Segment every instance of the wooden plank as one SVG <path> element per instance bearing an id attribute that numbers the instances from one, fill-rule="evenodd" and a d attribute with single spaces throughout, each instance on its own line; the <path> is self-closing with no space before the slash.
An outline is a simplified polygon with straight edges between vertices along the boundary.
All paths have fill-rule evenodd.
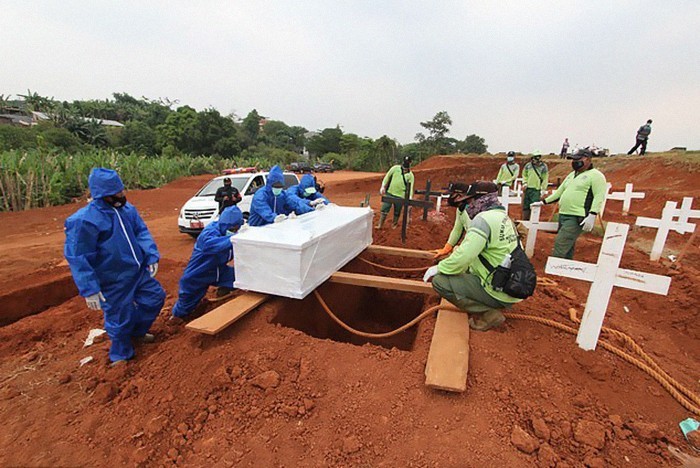
<path id="1" fill-rule="evenodd" d="M 340 271 L 335 273 L 330 277 L 329 281 L 333 283 L 347 284 L 357 286 L 372 287 L 382 289 L 386 289 L 411 292 L 427 294 L 436 294 L 430 283 L 426 283 L 422 281 L 387 277 L 354 273 Z"/>
<path id="2" fill-rule="evenodd" d="M 469 331 L 468 314 L 464 312 L 458 312 L 450 310 L 439 310 L 427 361 L 425 371 L 426 379 L 425 384 L 432 388 L 455 392 L 465 392 L 466 384 L 469 365 Z M 449 306 L 449 302 L 443 299 L 440 306 Z"/>
<path id="3" fill-rule="evenodd" d="M 375 245 L 369 245 L 365 251 L 369 253 L 377 254 L 401 256 L 415 258 L 434 259 L 434 253 L 427 251 L 418 250 L 394 247 Z"/>
<path id="4" fill-rule="evenodd" d="M 249 292 L 245 292 L 228 302 L 216 308 L 204 315 L 188 323 L 186 328 L 194 331 L 211 335 L 215 335 L 260 305 L 268 299 L 268 295 Z"/>

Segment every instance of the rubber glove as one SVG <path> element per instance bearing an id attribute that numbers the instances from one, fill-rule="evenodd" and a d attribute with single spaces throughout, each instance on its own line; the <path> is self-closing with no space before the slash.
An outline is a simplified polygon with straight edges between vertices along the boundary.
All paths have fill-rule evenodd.
<path id="1" fill-rule="evenodd" d="M 530 207 L 535 206 L 544 206 L 544 202 L 542 201 L 539 201 L 531 203 Z"/>
<path id="2" fill-rule="evenodd" d="M 316 206 L 324 203 L 324 199 L 322 198 L 317 198 L 317 199 L 310 202 L 310 206 Z"/>
<path id="3" fill-rule="evenodd" d="M 382 196 L 386 194 L 386 188 L 383 184 L 380 189 L 380 195 L 382 195 Z"/>
<path id="4" fill-rule="evenodd" d="M 276 223 L 277 223 L 281 222 L 287 219 L 287 216 L 283 214 L 280 214 L 275 217 L 273 222 Z"/>
<path id="5" fill-rule="evenodd" d="M 580 224 L 581 225 L 584 232 L 588 232 L 592 231 L 593 228 L 595 223 L 596 215 L 595 213 L 589 213 Z"/>
<path id="6" fill-rule="evenodd" d="M 148 270 L 151 278 L 153 278 L 156 276 L 158 269 L 158 262 L 148 265 Z"/>
<path id="7" fill-rule="evenodd" d="M 294 219 L 298 216 L 297 215 L 295 212 L 291 212 L 289 216 L 288 215 L 288 219 Z"/>
<path id="8" fill-rule="evenodd" d="M 92 310 L 102 310 L 100 301 L 106 302 L 105 298 L 101 292 L 85 297 L 86 303 L 88 308 Z"/>
<path id="9" fill-rule="evenodd" d="M 437 258 L 451 253 L 453 249 L 452 245 L 448 243 L 446 243 L 442 249 L 438 249 L 433 251 L 435 254 L 433 258 Z"/>
<path id="10" fill-rule="evenodd" d="M 315 206 L 315 210 L 321 210 L 325 208 L 326 207 L 325 204 L 321 203 L 316 205 Z"/>
<path id="11" fill-rule="evenodd" d="M 438 267 L 439 266 L 435 265 L 428 269 L 424 275 L 423 280 L 426 283 L 440 271 L 438 271 Z"/>

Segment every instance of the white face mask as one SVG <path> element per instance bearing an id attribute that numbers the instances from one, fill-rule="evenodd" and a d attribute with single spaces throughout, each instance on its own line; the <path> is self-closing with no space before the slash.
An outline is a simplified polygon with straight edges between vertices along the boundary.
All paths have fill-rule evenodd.
<path id="1" fill-rule="evenodd" d="M 514 157 L 507 157 L 507 162 L 510 163 L 514 162 Z"/>

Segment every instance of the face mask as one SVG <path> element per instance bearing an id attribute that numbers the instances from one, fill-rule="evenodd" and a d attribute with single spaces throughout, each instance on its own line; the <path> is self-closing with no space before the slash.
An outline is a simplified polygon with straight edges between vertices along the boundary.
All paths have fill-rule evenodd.
<path id="1" fill-rule="evenodd" d="M 507 163 L 508 162 L 510 163 L 514 161 L 514 158 L 512 157 L 508 157 L 507 159 Z"/>
<path id="2" fill-rule="evenodd" d="M 273 195 L 276 197 L 280 195 L 281 194 L 283 189 L 281 188 L 277 188 L 273 187 L 272 190 Z"/>
<path id="3" fill-rule="evenodd" d="M 316 189 L 313 187 L 309 187 L 304 190 L 305 194 L 305 196 L 309 196 L 314 194 L 315 192 L 316 194 Z"/>
<path id="4" fill-rule="evenodd" d="M 585 164 L 584 161 L 580 160 L 575 160 L 573 161 L 572 162 L 572 168 L 576 171 L 577 171 L 583 168 Z"/>
<path id="5" fill-rule="evenodd" d="M 447 201 L 449 206 L 459 208 L 460 210 L 464 210 L 464 209 L 468 204 L 468 200 L 464 200 L 458 201 L 458 199 L 463 195 L 460 193 L 453 193 L 455 194 L 451 194 Z"/>
<path id="6" fill-rule="evenodd" d="M 126 204 L 127 200 L 126 196 L 116 197 L 118 196 L 112 196 L 108 197 L 105 197 L 104 200 L 110 205 L 115 208 L 120 208 L 122 207 Z"/>

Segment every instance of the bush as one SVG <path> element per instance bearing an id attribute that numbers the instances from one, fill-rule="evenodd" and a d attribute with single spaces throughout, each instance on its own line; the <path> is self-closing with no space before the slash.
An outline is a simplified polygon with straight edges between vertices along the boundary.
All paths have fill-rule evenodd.
<path id="1" fill-rule="evenodd" d="M 27 128 L 8 125 L 0 125 L 0 151 L 27 149 L 36 148 L 36 134 L 33 128 Z"/>

